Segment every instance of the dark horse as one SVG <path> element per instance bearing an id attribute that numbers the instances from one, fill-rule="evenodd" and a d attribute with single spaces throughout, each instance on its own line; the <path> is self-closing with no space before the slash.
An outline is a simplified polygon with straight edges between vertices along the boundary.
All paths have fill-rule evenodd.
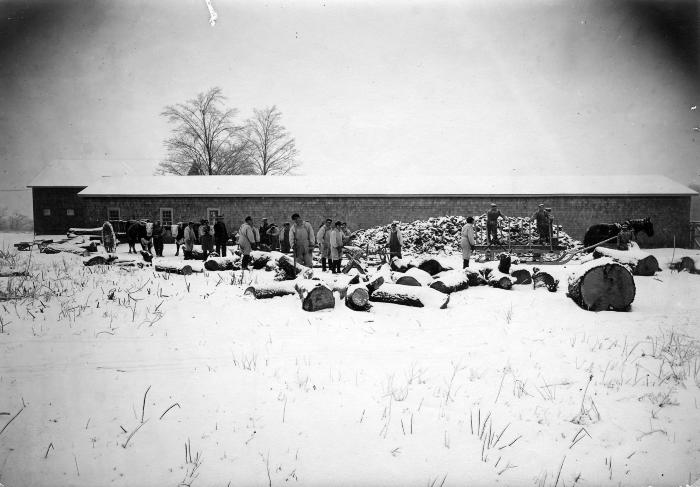
<path id="1" fill-rule="evenodd" d="M 650 237 L 654 235 L 653 225 L 649 217 L 642 219 L 636 219 L 630 220 L 620 223 L 608 223 L 592 225 L 588 229 L 585 234 L 583 243 L 584 247 L 589 247 L 612 237 L 622 234 L 623 238 L 625 233 L 629 235 L 631 233 L 635 240 L 639 231 L 643 232 Z"/>

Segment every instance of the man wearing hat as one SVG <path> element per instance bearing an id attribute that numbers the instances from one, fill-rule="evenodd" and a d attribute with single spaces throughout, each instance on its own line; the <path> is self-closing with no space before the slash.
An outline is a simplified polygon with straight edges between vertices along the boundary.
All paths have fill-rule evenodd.
<path id="1" fill-rule="evenodd" d="M 536 224 L 537 232 L 539 236 L 539 243 L 542 244 L 548 242 L 549 238 L 549 216 L 544 208 L 544 204 L 538 204 L 538 209 L 531 218 L 531 220 L 535 220 Z"/>
<path id="2" fill-rule="evenodd" d="M 228 240 L 229 236 L 225 224 L 223 220 L 223 215 L 216 215 L 216 222 L 214 225 L 214 238 L 216 249 L 217 254 L 222 257 L 226 257 L 226 244 Z"/>
<path id="3" fill-rule="evenodd" d="M 491 209 L 486 213 L 487 219 L 487 243 L 489 244 L 494 243 L 498 244 L 499 243 L 497 235 L 498 221 L 498 217 L 505 219 L 505 217 L 500 211 L 495 203 L 491 203 Z"/>
<path id="4" fill-rule="evenodd" d="M 246 216 L 244 223 L 239 229 L 239 246 L 240 250 L 243 255 L 241 265 L 242 269 L 247 270 L 251 259 L 250 255 L 256 242 L 256 238 L 253 225 L 253 221 L 251 216 Z"/>
<path id="5" fill-rule="evenodd" d="M 401 259 L 402 255 L 401 251 L 403 243 L 401 232 L 398 226 L 399 222 L 397 221 L 393 221 L 390 227 L 389 235 L 387 241 L 387 246 L 389 249 L 389 261 L 394 257 Z"/>

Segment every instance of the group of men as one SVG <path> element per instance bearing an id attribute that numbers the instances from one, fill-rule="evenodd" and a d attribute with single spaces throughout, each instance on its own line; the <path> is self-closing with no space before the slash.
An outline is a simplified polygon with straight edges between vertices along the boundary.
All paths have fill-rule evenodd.
<path id="1" fill-rule="evenodd" d="M 310 267 L 312 266 L 312 251 L 317 244 L 321 254 L 322 271 L 329 269 L 334 273 L 339 273 L 342 256 L 342 249 L 349 239 L 350 233 L 345 222 L 336 221 L 334 225 L 332 219 L 326 219 L 316 233 L 308 221 L 304 221 L 298 213 L 294 213 L 291 217 L 292 222 L 285 222 L 281 230 L 277 228 L 275 224 L 268 224 L 267 218 L 263 218 L 263 224 L 256 230 L 251 216 L 246 217 L 238 232 L 238 244 L 242 254 L 242 268 L 247 269 L 251 260 L 250 253 L 263 245 L 272 250 L 279 250 L 284 253 L 292 252 L 295 260 L 301 264 Z"/>

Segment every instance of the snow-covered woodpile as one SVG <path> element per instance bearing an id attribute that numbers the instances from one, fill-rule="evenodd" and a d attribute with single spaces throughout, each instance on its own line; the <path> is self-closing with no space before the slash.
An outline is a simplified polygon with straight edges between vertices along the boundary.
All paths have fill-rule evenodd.
<path id="1" fill-rule="evenodd" d="M 399 224 L 403 239 L 403 251 L 413 253 L 436 253 L 443 252 L 449 254 L 460 252 L 461 230 L 466 223 L 466 218 L 462 216 L 443 216 Z M 513 217 L 509 216 L 504 220 L 499 220 L 501 239 L 504 243 L 509 238 L 512 245 L 526 245 L 530 242 L 536 243 L 540 239 L 535 222 L 526 217 Z M 353 241 L 354 245 L 363 246 L 368 244 L 372 247 L 386 247 L 390 225 L 384 225 L 358 231 Z M 477 245 L 486 245 L 486 214 L 475 217 L 474 227 Z M 555 235 L 558 231 L 559 245 L 568 248 L 580 247 L 581 243 L 564 232 L 562 226 L 558 225 L 552 230 Z"/>

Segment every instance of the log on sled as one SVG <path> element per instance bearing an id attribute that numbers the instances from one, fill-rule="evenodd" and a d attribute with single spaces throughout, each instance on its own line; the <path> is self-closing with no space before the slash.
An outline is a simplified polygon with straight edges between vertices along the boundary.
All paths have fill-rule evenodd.
<path id="1" fill-rule="evenodd" d="M 603 257 L 582 265 L 571 274 L 568 281 L 568 295 L 577 305 L 586 310 L 595 311 L 625 311 L 629 310 L 636 294 L 636 288 L 633 276 L 628 268 L 610 259 Z"/>
<path id="2" fill-rule="evenodd" d="M 396 304 L 417 307 L 430 307 L 443 309 L 446 308 L 449 301 L 449 295 L 444 294 L 428 287 L 418 286 L 409 286 L 398 284 L 394 284 L 384 283 L 370 295 L 370 301 Z"/>

